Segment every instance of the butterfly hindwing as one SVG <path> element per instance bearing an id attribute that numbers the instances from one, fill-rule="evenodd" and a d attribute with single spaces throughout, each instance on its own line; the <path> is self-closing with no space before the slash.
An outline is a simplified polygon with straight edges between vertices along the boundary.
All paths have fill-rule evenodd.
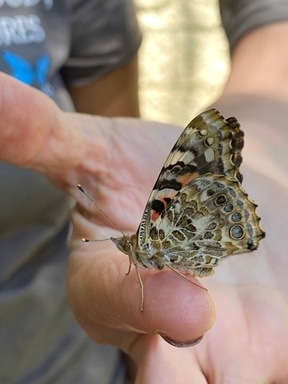
<path id="1" fill-rule="evenodd" d="M 151 249 L 161 249 L 166 265 L 170 265 L 177 269 L 188 270 L 192 271 L 194 275 L 204 275 L 217 264 L 223 258 L 232 254 L 242 253 L 257 249 L 260 240 L 263 236 L 263 232 L 259 226 L 259 219 L 255 211 L 256 206 L 248 197 L 237 180 L 228 179 L 222 175 L 216 175 L 210 175 L 200 176 L 182 189 L 174 198 L 172 202 L 151 226 L 149 231 L 150 245 Z"/>

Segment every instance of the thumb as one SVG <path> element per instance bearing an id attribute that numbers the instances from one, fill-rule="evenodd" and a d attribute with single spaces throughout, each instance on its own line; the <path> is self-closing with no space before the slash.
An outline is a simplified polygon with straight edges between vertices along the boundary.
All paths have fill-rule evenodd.
<path id="1" fill-rule="evenodd" d="M 39 91 L 20 82 L 5 74 L 0 73 L 0 112 L 1 116 L 0 123 L 0 156 L 2 160 L 21 166 L 28 165 L 31 159 L 35 158 L 46 142 L 50 132 L 55 124 L 59 110 L 55 103 L 45 95 Z"/>
<path id="2" fill-rule="evenodd" d="M 14 79 L 10 76 L 0 73 L 0 160 L 8 162 L 19 166 L 32 168 L 41 172 L 59 186 L 66 187 L 69 182 L 76 186 L 77 181 L 72 180 L 68 172 L 75 169 L 87 156 L 87 152 L 92 145 L 95 147 L 97 143 L 95 131 L 94 136 L 85 134 L 84 129 L 79 129 L 86 125 L 88 120 L 91 126 L 90 118 L 85 115 L 64 112 L 60 110 L 54 102 L 43 93 Z M 97 125 L 97 121 L 102 119 L 95 119 L 93 126 Z"/>
<path id="3" fill-rule="evenodd" d="M 116 344 L 127 351 L 137 335 L 153 335 L 158 334 L 172 345 L 183 346 L 191 344 L 210 329 L 215 317 L 212 299 L 207 291 L 189 282 L 172 271 L 141 270 L 140 272 L 144 287 L 144 311 L 141 313 L 141 288 L 134 268 L 132 268 L 130 274 L 126 276 L 129 264 L 128 257 L 119 252 L 111 242 L 82 243 L 78 241 L 74 242 L 73 250 L 70 260 L 68 292 L 71 306 L 79 322 L 87 332 L 94 340 L 107 343 Z M 127 337 L 129 333 L 131 337 Z"/>

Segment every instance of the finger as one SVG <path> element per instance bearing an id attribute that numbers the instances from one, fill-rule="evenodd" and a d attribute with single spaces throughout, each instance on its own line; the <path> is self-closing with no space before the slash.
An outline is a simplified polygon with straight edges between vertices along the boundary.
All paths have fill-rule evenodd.
<path id="1" fill-rule="evenodd" d="M 1 97 L 0 101 L 1 111 L 0 130 L 1 146 L 0 151 L 1 159 L 19 165 L 24 165 L 36 156 L 43 148 L 45 144 L 56 119 L 58 109 L 54 103 L 46 96 L 39 91 L 20 82 L 7 75 L 0 73 L 0 93 Z"/>
<path id="2" fill-rule="evenodd" d="M 61 178 L 68 180 L 67 172 L 76 167 L 86 158 L 93 145 L 93 150 L 101 156 L 103 150 L 103 140 L 98 149 L 97 130 L 97 123 L 106 119 L 96 118 L 92 125 L 94 129 L 94 136 L 85 134 L 80 128 L 91 123 L 91 117 L 78 114 L 65 113 L 60 110 L 53 101 L 41 92 L 18 81 L 9 76 L 2 73 L 0 77 L 0 111 L 1 115 L 0 126 L 0 159 L 16 165 L 37 169 L 54 181 L 59 182 Z"/>
<path id="3" fill-rule="evenodd" d="M 257 384 L 286 383 L 288 375 L 287 364 L 285 365 L 288 335 L 287 331 L 288 315 L 287 300 L 279 290 L 268 285 L 250 284 L 230 286 L 224 284 L 214 285 L 213 294 L 217 308 L 217 320 L 204 341 L 197 348 L 199 362 L 209 383 L 222 384 L 241 384 L 251 382 Z"/>
<path id="4" fill-rule="evenodd" d="M 129 184 L 133 180 L 140 180 L 143 185 L 143 173 L 149 182 L 156 177 L 157 165 L 161 164 L 167 155 L 167 150 L 180 130 L 176 127 L 168 127 L 161 124 L 140 121 L 139 119 L 112 119 L 73 113 L 66 113 L 60 110 L 52 100 L 39 91 L 20 82 L 5 74 L 0 74 L 0 159 L 17 165 L 36 169 L 46 175 L 56 184 L 75 196 L 76 190 L 75 186 L 79 183 L 97 188 L 100 179 L 107 187 L 104 192 L 111 191 L 115 183 L 122 186 L 124 178 Z M 155 136 L 155 131 L 160 140 L 156 141 L 149 151 L 149 163 L 138 160 L 147 156 L 147 148 L 151 143 L 151 135 Z M 112 172 L 111 170 L 121 166 L 121 172 Z M 142 132 L 135 134 L 131 133 L 138 129 Z M 138 156 L 132 161 L 133 154 Z"/>
<path id="5" fill-rule="evenodd" d="M 148 383 L 153 384 L 195 383 L 196 384 L 207 384 L 207 380 L 202 372 L 194 352 L 193 347 L 186 349 L 180 349 L 167 345 L 161 338 L 154 336 L 143 339 L 133 347 L 132 355 L 139 363 L 135 383 L 140 384 Z"/>
<path id="6" fill-rule="evenodd" d="M 190 344 L 201 336 L 212 326 L 214 319 L 214 308 L 209 294 L 203 289 L 190 283 L 185 279 L 170 271 L 156 272 L 152 270 L 143 270 L 141 274 L 144 286 L 144 312 L 140 311 L 141 301 L 141 289 L 134 269 L 127 277 L 126 273 L 129 265 L 128 258 L 116 250 L 113 244 L 106 242 L 99 243 L 78 243 L 70 259 L 69 288 L 70 303 L 79 321 L 88 333 L 93 329 L 93 338 L 97 340 L 97 331 L 101 337 L 101 343 L 106 336 L 106 342 L 111 342 L 111 329 L 138 334 L 159 334 L 177 344 Z M 126 351 L 129 347 L 126 338 L 122 346 Z M 103 330 L 106 326 L 106 335 L 103 336 Z"/>

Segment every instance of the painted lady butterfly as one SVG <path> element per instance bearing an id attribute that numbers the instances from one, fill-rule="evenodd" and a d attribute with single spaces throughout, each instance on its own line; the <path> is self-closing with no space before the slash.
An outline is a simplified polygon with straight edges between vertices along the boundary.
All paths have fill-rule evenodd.
<path id="1" fill-rule="evenodd" d="M 265 235 L 259 224 L 260 219 L 256 213 L 256 204 L 251 201 L 241 185 L 242 179 L 239 169 L 242 162 L 241 151 L 244 145 L 244 135 L 236 118 L 232 117 L 225 119 L 216 109 L 211 109 L 195 117 L 181 134 L 168 157 L 162 169 L 147 203 L 143 216 L 136 234 L 111 239 L 118 249 L 129 256 L 130 264 L 128 274 L 132 264 L 136 267 L 137 275 L 141 285 L 142 293 L 141 312 L 144 307 L 144 290 L 138 268 L 154 268 L 160 270 L 167 267 L 182 275 L 182 272 L 188 272 L 195 276 L 203 277 L 213 274 L 213 268 L 224 258 L 231 255 L 256 250 L 260 241 Z"/>
<path id="2" fill-rule="evenodd" d="M 111 239 L 118 249 L 129 256 L 129 274 L 132 263 L 135 267 L 142 293 L 141 312 L 144 308 L 144 289 L 138 268 L 154 268 L 160 270 L 167 267 L 189 280 L 183 273 L 188 272 L 194 276 L 202 277 L 214 274 L 214 269 L 224 257 L 256 250 L 260 240 L 266 236 L 259 223 L 260 219 L 256 213 L 256 204 L 251 200 L 241 186 L 242 178 L 239 168 L 242 162 L 241 152 L 244 145 L 244 135 L 236 118 L 232 117 L 225 119 L 216 109 L 211 109 L 195 117 L 183 131 L 166 160 L 150 196 L 136 234 Z M 78 185 L 79 189 L 86 194 L 82 187 Z"/>

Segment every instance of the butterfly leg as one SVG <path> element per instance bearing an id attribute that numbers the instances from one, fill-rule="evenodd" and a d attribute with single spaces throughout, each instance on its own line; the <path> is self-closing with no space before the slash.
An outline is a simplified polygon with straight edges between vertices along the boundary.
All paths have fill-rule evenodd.
<path id="1" fill-rule="evenodd" d="M 132 264 L 131 260 L 129 260 L 129 264 L 128 271 L 127 270 L 126 275 L 129 275 L 131 271 L 131 268 Z"/>
<path id="2" fill-rule="evenodd" d="M 142 313 L 144 310 L 144 287 L 137 265 L 135 265 L 136 274 L 141 288 L 141 304 L 140 309 Z M 131 266 L 131 263 L 130 264 Z"/>
<path id="3" fill-rule="evenodd" d="M 141 305 L 140 309 L 142 313 L 144 310 L 144 287 L 138 268 L 136 264 L 135 263 L 135 267 L 137 278 L 139 282 L 141 289 Z M 130 260 L 128 271 L 127 270 L 126 275 L 129 275 L 131 270 L 132 263 Z"/>

